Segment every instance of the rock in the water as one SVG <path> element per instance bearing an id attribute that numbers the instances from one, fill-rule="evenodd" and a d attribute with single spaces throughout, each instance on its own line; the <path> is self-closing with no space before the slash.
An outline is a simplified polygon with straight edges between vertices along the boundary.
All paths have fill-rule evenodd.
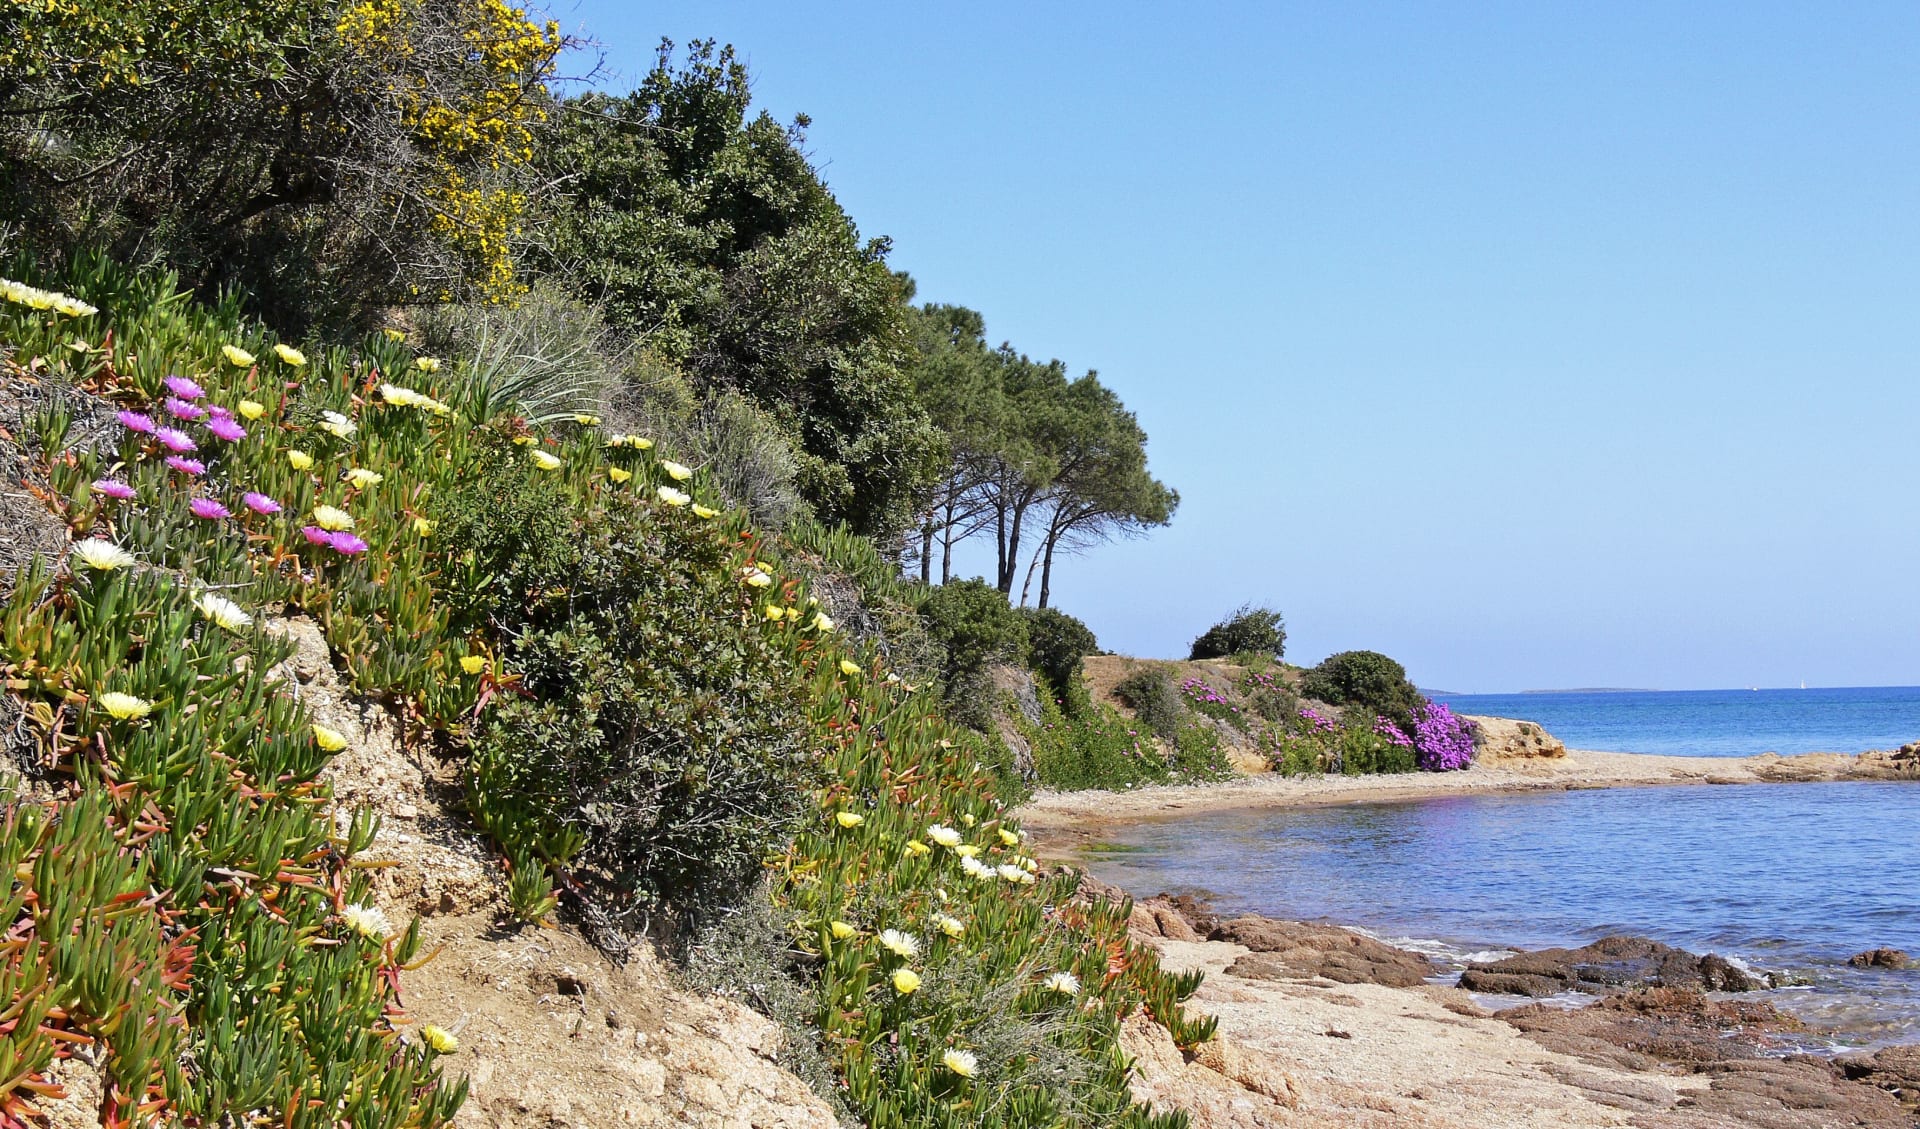
<path id="1" fill-rule="evenodd" d="M 1710 954 L 1703 957 L 1641 937 L 1613 936 L 1578 949 L 1557 948 L 1524 953 L 1495 962 L 1470 964 L 1459 980 L 1459 986 L 1472 991 L 1542 997 L 1570 991 L 1605 993 L 1631 988 L 1659 986 L 1737 992 L 1749 991 L 1764 985 L 1723 958 Z"/>
<path id="2" fill-rule="evenodd" d="M 1856 954 L 1848 959 L 1848 964 L 1853 967 L 1864 968 L 1905 969 L 1913 967 L 1914 963 L 1907 953 L 1898 949 L 1887 947 L 1881 947 Z"/>
<path id="3" fill-rule="evenodd" d="M 1227 968 L 1228 974 L 1253 979 L 1293 979 L 1321 977 L 1343 983 L 1369 983 L 1395 987 L 1412 987 L 1422 983 L 1437 971 L 1426 957 L 1339 927 L 1273 920 L 1249 914 L 1220 923 L 1208 934 L 1211 940 L 1233 942 L 1254 950 Z"/>

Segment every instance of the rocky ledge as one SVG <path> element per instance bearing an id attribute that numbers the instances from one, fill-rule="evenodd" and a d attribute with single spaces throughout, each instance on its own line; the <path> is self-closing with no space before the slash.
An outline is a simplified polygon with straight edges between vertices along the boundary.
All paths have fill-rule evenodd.
<path id="1" fill-rule="evenodd" d="M 1770 985 L 1713 953 L 1701 956 L 1641 937 L 1611 936 L 1576 949 L 1557 948 L 1521 953 L 1499 961 L 1469 964 L 1459 979 L 1459 986 L 1470 991 L 1541 998 L 1572 992 L 1599 994 L 1644 987 L 1690 988 L 1741 993 Z"/>

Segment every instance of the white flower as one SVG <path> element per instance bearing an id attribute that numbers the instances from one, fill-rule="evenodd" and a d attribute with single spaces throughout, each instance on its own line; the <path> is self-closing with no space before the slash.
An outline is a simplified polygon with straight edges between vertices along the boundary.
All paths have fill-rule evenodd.
<path id="1" fill-rule="evenodd" d="M 332 411 L 322 411 L 322 421 L 319 425 L 320 429 L 343 439 L 348 438 L 357 430 L 357 425 L 340 413 Z"/>
<path id="2" fill-rule="evenodd" d="M 670 506 L 679 507 L 687 505 L 691 500 L 688 494 L 668 486 L 662 485 L 657 489 L 657 495 L 660 501 Z"/>
<path id="3" fill-rule="evenodd" d="M 201 593 L 194 600 L 195 606 L 206 618 L 225 630 L 237 632 L 251 624 L 251 616 L 236 603 L 216 593 Z"/>
<path id="4" fill-rule="evenodd" d="M 391 925 L 383 912 L 374 906 L 361 904 L 350 904 L 341 911 L 341 916 L 344 923 L 356 933 L 364 937 L 378 941 L 384 939 L 391 931 Z"/>
<path id="5" fill-rule="evenodd" d="M 384 402 L 399 406 L 419 406 L 425 397 L 419 392 L 390 383 L 383 383 L 379 388 L 379 392 Z"/>
<path id="6" fill-rule="evenodd" d="M 911 934 L 892 929 L 888 929 L 881 932 L 878 939 L 881 945 L 896 955 L 910 960 L 920 954 L 920 944 L 917 938 Z"/>
<path id="7" fill-rule="evenodd" d="M 1068 972 L 1060 971 L 1052 974 L 1046 979 L 1043 986 L 1048 990 L 1063 995 L 1077 995 L 1080 989 L 1080 983 L 1074 975 Z"/>
<path id="8" fill-rule="evenodd" d="M 978 1066 L 977 1057 L 971 1052 L 950 1048 L 943 1053 L 942 1062 L 946 1069 L 963 1078 L 971 1078 L 975 1076 Z"/>
<path id="9" fill-rule="evenodd" d="M 99 695 L 98 702 L 112 717 L 122 720 L 141 720 L 149 715 L 153 707 L 153 703 L 133 695 L 120 692 L 107 692 Z"/>
<path id="10" fill-rule="evenodd" d="M 1001 864 L 995 869 L 999 876 L 1006 881 L 1013 883 L 1020 883 L 1027 877 L 1026 872 L 1017 866 L 1010 864 Z"/>
<path id="11" fill-rule="evenodd" d="M 949 938 L 958 939 L 964 935 L 965 929 L 964 924 L 957 919 L 945 914 L 935 915 L 934 921 L 936 929 Z"/>
<path id="12" fill-rule="evenodd" d="M 312 513 L 314 523 L 323 529 L 333 532 L 341 532 L 353 529 L 355 523 L 353 517 L 345 511 L 323 504 L 314 506 Z"/>
<path id="13" fill-rule="evenodd" d="M 978 879 L 991 879 L 994 875 L 993 869 L 974 857 L 965 857 L 962 861 L 962 870 L 971 877 Z"/>
<path id="14" fill-rule="evenodd" d="M 134 565 L 137 561 L 130 553 L 107 540 L 98 537 L 74 543 L 72 554 L 88 567 L 99 571 L 109 571 Z"/>
<path id="15" fill-rule="evenodd" d="M 760 568 L 752 566 L 748 566 L 742 570 L 744 582 L 751 587 L 758 588 L 765 588 L 771 586 L 774 582 L 772 577 Z"/>
<path id="16" fill-rule="evenodd" d="M 535 466 L 542 470 L 550 471 L 559 469 L 562 465 L 562 460 L 549 452 L 537 449 L 532 451 L 530 457 Z"/>
<path id="17" fill-rule="evenodd" d="M 692 469 L 671 460 L 662 460 L 660 466 L 674 481 L 685 481 L 692 477 L 694 473 Z"/>
<path id="18" fill-rule="evenodd" d="M 958 846 L 962 837 L 960 832 L 953 828 L 945 825 L 935 824 L 928 829 L 928 838 L 939 845 L 951 848 Z"/>

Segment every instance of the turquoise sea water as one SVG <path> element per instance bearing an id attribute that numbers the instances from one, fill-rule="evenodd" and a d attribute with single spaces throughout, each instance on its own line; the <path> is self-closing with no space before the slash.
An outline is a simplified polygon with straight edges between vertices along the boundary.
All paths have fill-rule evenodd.
<path id="1" fill-rule="evenodd" d="M 1351 925 L 1429 951 L 1452 965 L 1478 951 L 1583 944 L 1610 933 L 1631 932 L 1697 951 L 1715 951 L 1794 983 L 1765 996 L 1834 1033 L 1808 1037 L 1809 1049 L 1920 1041 L 1920 972 L 1861 971 L 1844 965 L 1848 955 L 1882 945 L 1920 953 L 1920 783 L 1839 783 L 1835 784 L 1669 787 L 1439 798 L 1410 802 L 1207 813 L 1134 824 L 1088 860 L 1095 874 L 1138 893 L 1200 891 L 1224 910 Z"/>
<path id="2" fill-rule="evenodd" d="M 1714 756 L 1742 756 L 1762 753 L 1849 752 L 1895 747 L 1920 739 L 1920 687 L 1840 688 L 1685 691 L 1565 692 L 1500 695 L 1436 695 L 1457 712 L 1536 721 L 1570 747 L 1590 750 Z"/>

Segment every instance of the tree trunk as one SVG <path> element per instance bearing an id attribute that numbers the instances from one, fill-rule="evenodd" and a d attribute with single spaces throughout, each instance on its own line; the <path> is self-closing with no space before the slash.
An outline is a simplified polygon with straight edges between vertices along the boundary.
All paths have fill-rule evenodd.
<path id="1" fill-rule="evenodd" d="M 1049 606 L 1051 570 L 1058 539 L 1057 535 L 1048 538 L 1044 551 L 1044 560 L 1039 598 L 1038 607 L 1044 609 Z"/>
<path id="2" fill-rule="evenodd" d="M 923 524 L 922 535 L 922 545 L 920 557 L 920 580 L 923 585 L 927 585 L 930 581 L 931 557 L 934 535 L 933 515 L 931 511 Z"/>

